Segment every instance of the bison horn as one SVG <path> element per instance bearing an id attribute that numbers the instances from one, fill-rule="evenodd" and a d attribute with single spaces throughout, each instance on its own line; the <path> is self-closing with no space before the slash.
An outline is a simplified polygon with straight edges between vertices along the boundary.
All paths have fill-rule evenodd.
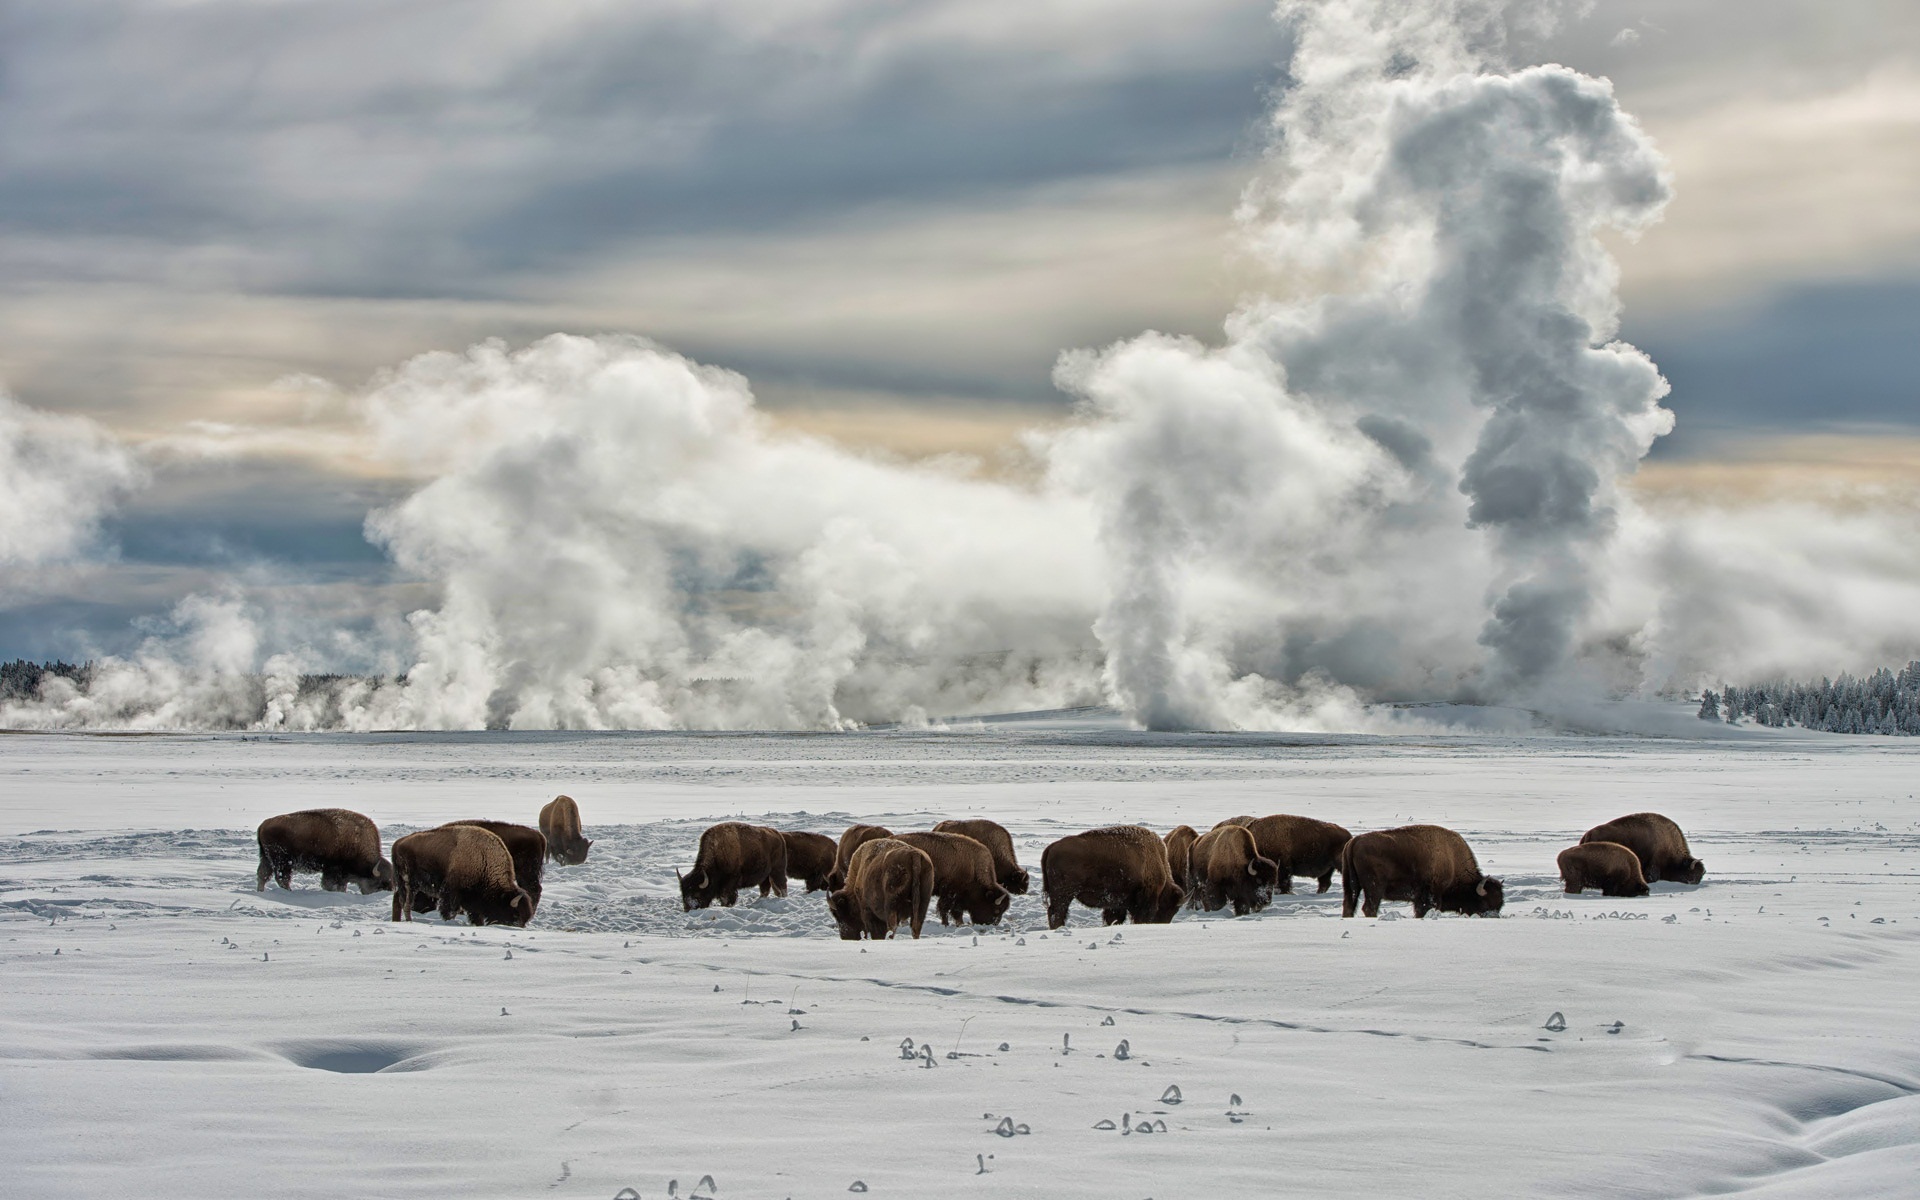
<path id="1" fill-rule="evenodd" d="M 703 868 L 699 876 L 694 883 L 697 888 L 706 888 L 709 884 L 709 872 Z"/>
<path id="2" fill-rule="evenodd" d="M 675 869 L 677 881 L 683 884 L 685 881 L 684 876 L 678 867 L 676 865 Z"/>
<path id="3" fill-rule="evenodd" d="M 1487 880 L 1483 877 L 1476 887 L 1476 894 L 1484 898 L 1487 893 Z"/>

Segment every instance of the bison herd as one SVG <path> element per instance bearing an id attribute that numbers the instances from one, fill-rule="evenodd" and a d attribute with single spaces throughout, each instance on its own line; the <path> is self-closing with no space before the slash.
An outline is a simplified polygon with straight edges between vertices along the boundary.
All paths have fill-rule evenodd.
<path id="1" fill-rule="evenodd" d="M 1180 824 L 1163 837 L 1142 825 L 1109 826 L 1059 838 L 1041 854 L 1041 882 L 1050 930 L 1063 926 L 1075 901 L 1100 912 L 1104 923 L 1168 923 L 1183 906 L 1242 915 L 1266 908 L 1275 893 L 1292 894 L 1294 878 L 1311 879 L 1324 894 L 1337 870 L 1343 879 L 1342 917 L 1377 916 L 1384 901 L 1410 902 L 1416 918 L 1433 911 L 1497 917 L 1504 901 L 1503 881 L 1484 875 L 1464 837 L 1442 826 L 1414 825 L 1353 835 L 1339 825 L 1299 815 L 1229 817 L 1205 833 Z M 827 908 L 844 940 L 887 938 L 903 924 L 918 939 L 931 905 L 941 924 L 995 925 L 1030 884 L 1006 829 L 989 819 L 963 819 L 908 833 L 860 823 L 833 838 L 728 820 L 703 831 L 693 866 L 678 875 L 683 911 L 736 904 L 742 890 L 786 896 L 790 879 L 827 894 Z M 271 878 L 289 889 L 293 872 L 319 873 L 327 890 L 393 891 L 392 920 L 436 910 L 447 921 L 464 912 L 472 924 L 526 925 L 539 905 L 543 865 L 583 863 L 589 847 L 574 800 L 562 795 L 541 809 L 537 828 L 499 821 L 460 821 L 403 836 L 393 843 L 391 861 L 381 856 L 378 828 L 366 816 L 343 809 L 312 810 L 273 817 L 259 825 L 258 890 Z M 1658 813 L 1637 813 L 1593 828 L 1557 858 L 1566 892 L 1593 888 L 1616 898 L 1647 895 L 1652 880 L 1699 884 L 1706 871 L 1677 824 Z"/>

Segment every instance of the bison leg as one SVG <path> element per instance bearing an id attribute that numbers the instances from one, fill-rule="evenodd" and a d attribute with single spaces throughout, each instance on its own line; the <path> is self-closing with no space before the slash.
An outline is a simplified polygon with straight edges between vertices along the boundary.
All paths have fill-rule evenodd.
<path id="1" fill-rule="evenodd" d="M 404 881 L 396 884 L 393 894 L 391 920 L 395 922 L 406 920 L 411 921 L 411 898 Z"/>
<path id="2" fill-rule="evenodd" d="M 260 854 L 260 860 L 256 874 L 256 891 L 264 891 L 267 881 L 272 875 L 272 867 L 264 848 Z"/>
<path id="3" fill-rule="evenodd" d="M 1364 900 L 1361 909 L 1362 914 L 1368 918 L 1377 918 L 1384 895 L 1384 889 L 1377 891 L 1371 887 L 1363 888 Z"/>
<path id="4" fill-rule="evenodd" d="M 1360 891 L 1358 883 L 1353 874 L 1343 871 L 1343 885 L 1342 918 L 1351 918 L 1355 916 L 1359 900 Z"/>
<path id="5" fill-rule="evenodd" d="M 1325 894 L 1331 887 L 1333 872 L 1330 870 L 1319 876 L 1317 882 L 1317 894 Z"/>
<path id="6" fill-rule="evenodd" d="M 322 872 L 321 885 L 323 890 L 333 892 L 345 892 L 347 887 L 344 877 L 332 869 L 323 868 Z"/>
<path id="7" fill-rule="evenodd" d="M 1424 918 L 1433 906 L 1431 897 L 1423 891 L 1416 892 L 1412 899 L 1413 914 L 1416 919 Z"/>
<path id="8" fill-rule="evenodd" d="M 1050 930 L 1061 928 L 1066 924 L 1072 901 L 1070 896 L 1048 893 L 1046 897 L 1048 926 Z"/>

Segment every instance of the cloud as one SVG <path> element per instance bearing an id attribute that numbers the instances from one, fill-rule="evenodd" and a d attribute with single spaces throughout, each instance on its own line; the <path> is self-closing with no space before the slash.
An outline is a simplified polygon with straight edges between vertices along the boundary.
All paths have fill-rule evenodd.
<path id="1" fill-rule="evenodd" d="M 18 586 L 23 571 L 75 558 L 90 549 L 102 522 L 121 499 L 141 482 L 144 475 L 132 456 L 101 427 L 85 419 L 39 412 L 0 392 L 0 563 L 12 587 Z"/>

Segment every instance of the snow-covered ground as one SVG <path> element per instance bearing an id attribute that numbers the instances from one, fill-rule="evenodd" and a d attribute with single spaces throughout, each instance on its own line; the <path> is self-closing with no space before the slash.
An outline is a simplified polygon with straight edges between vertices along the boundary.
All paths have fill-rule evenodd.
<path id="1" fill-rule="evenodd" d="M 1718 740 L 1536 736 L 1366 738 L 1131 734 L 1096 713 L 955 730 L 824 735 L 0 736 L 0 1193 L 25 1197 L 461 1196 L 980 1197 L 1918 1195 L 1920 1171 L 1920 746 L 1909 740 L 1720 731 Z M 1505 920 L 1338 919 L 1339 891 L 1293 896 L 1252 918 L 1186 913 L 1171 926 L 1099 928 L 1090 913 L 1047 935 L 1037 894 L 1017 899 L 1004 927 L 859 946 L 835 940 L 818 894 L 682 915 L 673 879 L 706 822 L 729 815 L 834 834 L 855 818 L 911 829 L 945 816 L 989 815 L 1009 825 L 1030 868 L 1053 836 L 1128 819 L 1164 828 L 1275 810 L 1322 816 L 1360 830 L 1422 819 L 1458 828 L 1508 888 Z M 528 930 L 385 921 L 388 897 L 253 890 L 253 824 L 277 811 L 336 804 L 369 813 L 387 837 L 458 815 L 530 820 L 559 791 L 576 797 L 596 846 L 584 867 L 550 869 L 542 911 Z M 1678 818 L 1709 867 L 1707 882 L 1630 901 L 1560 894 L 1553 856 L 1592 823 L 1649 807 Z"/>

